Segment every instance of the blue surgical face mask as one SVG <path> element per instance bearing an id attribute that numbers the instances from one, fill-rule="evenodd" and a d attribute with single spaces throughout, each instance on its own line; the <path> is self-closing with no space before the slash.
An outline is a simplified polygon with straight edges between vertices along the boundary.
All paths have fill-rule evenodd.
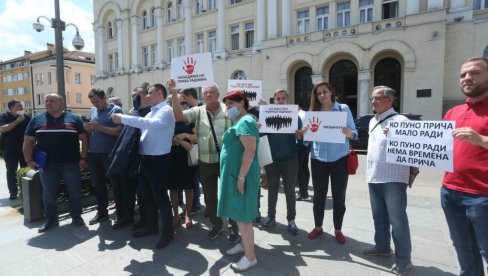
<path id="1" fill-rule="evenodd" d="M 235 106 L 227 110 L 227 114 L 231 119 L 235 119 L 239 114 L 240 113 L 238 108 Z"/>

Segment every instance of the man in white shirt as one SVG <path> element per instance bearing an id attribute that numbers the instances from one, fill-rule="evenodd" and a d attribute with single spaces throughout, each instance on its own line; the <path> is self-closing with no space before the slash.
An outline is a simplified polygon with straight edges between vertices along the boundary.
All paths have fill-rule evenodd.
<path id="1" fill-rule="evenodd" d="M 398 114 L 393 108 L 396 91 L 386 86 L 378 86 L 372 91 L 371 104 L 376 114 L 369 123 L 369 133 L 366 177 L 368 184 L 375 229 L 375 246 L 364 251 L 364 255 L 388 256 L 392 254 L 390 243 L 392 235 L 395 247 L 396 264 L 390 272 L 400 275 L 406 274 L 412 268 L 411 257 L 411 240 L 408 219 L 406 212 L 407 202 L 407 186 L 411 186 L 415 177 L 418 173 L 418 168 L 410 167 L 386 162 L 387 141 L 385 128 L 389 121 L 404 121 L 409 119 Z M 390 224 L 392 229 L 390 235 Z"/>
<path id="2" fill-rule="evenodd" d="M 172 108 L 165 102 L 167 95 L 166 88 L 161 84 L 154 84 L 149 88 L 148 95 L 152 109 L 145 117 L 139 117 L 119 114 L 115 114 L 112 118 L 115 123 L 120 123 L 130 126 L 140 128 L 142 131 L 139 151 L 141 159 L 139 175 L 139 185 L 142 185 L 142 196 L 139 200 L 144 201 L 146 207 L 144 211 L 146 213 L 145 226 L 133 232 L 133 237 L 140 237 L 158 233 L 158 209 L 162 224 L 162 231 L 161 236 L 156 245 L 156 249 L 162 248 L 168 245 L 173 238 L 173 231 L 172 224 L 173 218 L 171 204 L 167 192 L 169 170 L 171 166 L 171 158 L 170 154 L 175 125 L 175 120 Z"/>

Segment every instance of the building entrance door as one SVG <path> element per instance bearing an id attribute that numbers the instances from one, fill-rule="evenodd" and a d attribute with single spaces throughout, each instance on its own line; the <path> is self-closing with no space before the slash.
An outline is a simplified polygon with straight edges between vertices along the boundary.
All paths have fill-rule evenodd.
<path id="1" fill-rule="evenodd" d="M 330 83 L 335 90 L 338 102 L 347 104 L 352 112 L 353 118 L 356 118 L 357 114 L 358 73 L 356 65 L 352 62 L 348 60 L 340 60 L 335 63 L 331 68 L 329 74 L 329 79 Z"/>
<path id="2" fill-rule="evenodd" d="M 309 67 L 302 67 L 296 71 L 295 76 L 295 104 L 297 104 L 304 110 L 308 111 L 310 103 L 310 99 L 312 90 L 313 89 L 313 85 L 311 77 L 312 73 L 312 69 Z"/>

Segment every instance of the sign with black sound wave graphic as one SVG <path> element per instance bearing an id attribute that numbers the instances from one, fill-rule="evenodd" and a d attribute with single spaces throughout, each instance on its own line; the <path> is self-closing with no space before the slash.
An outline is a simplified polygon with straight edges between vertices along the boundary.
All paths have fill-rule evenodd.
<path id="1" fill-rule="evenodd" d="M 261 105 L 260 108 L 259 118 L 260 130 L 261 133 L 294 133 L 298 128 L 298 105 Z"/>
<path id="2" fill-rule="evenodd" d="M 257 106 L 259 102 L 259 101 L 262 97 L 262 81 L 260 80 L 237 80 L 231 79 L 233 80 L 228 80 L 228 91 L 238 90 L 244 93 L 248 99 L 249 101 L 250 106 Z"/>

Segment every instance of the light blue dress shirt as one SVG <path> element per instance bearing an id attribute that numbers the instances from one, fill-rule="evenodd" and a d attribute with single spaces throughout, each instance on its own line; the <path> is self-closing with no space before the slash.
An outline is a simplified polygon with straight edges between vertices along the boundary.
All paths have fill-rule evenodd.
<path id="1" fill-rule="evenodd" d="M 339 143 L 317 142 L 311 142 L 313 143 L 311 151 L 311 158 L 316 159 L 323 162 L 333 162 L 338 160 L 348 154 L 349 146 L 349 139 L 344 135 L 345 143 L 343 144 Z M 347 118 L 346 127 L 352 130 L 355 135 L 355 139 L 357 139 L 357 132 L 351 112 L 349 108 L 346 104 L 340 104 L 335 102 L 333 107 L 330 111 L 334 112 L 338 112 L 342 111 L 347 113 Z M 309 143 L 303 142 L 307 145 Z"/>
<path id="2" fill-rule="evenodd" d="M 121 122 L 126 125 L 138 128 L 142 130 L 140 141 L 139 153 L 142 155 L 162 155 L 170 153 L 171 149 L 175 126 L 175 119 L 172 108 L 164 101 L 152 107 L 149 113 L 144 117 L 139 117 L 126 115 L 122 115 Z"/>

